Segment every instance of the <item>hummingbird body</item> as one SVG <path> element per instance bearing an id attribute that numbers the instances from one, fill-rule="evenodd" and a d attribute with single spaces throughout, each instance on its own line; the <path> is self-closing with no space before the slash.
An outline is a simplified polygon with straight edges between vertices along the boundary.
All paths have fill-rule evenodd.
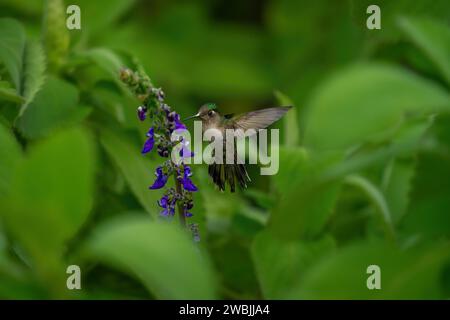
<path id="1" fill-rule="evenodd" d="M 235 150 L 227 150 L 226 131 L 228 129 L 247 131 L 245 130 L 254 129 L 256 133 L 260 129 L 264 129 L 282 117 L 291 107 L 277 107 L 258 110 L 235 116 L 231 114 L 227 115 L 221 115 L 214 103 L 208 103 L 201 106 L 197 114 L 188 118 L 200 118 L 202 122 L 202 127 L 203 133 L 209 129 L 214 129 L 218 130 L 222 133 L 223 141 L 223 162 L 210 164 L 208 168 L 208 172 L 214 182 L 222 192 L 228 182 L 231 192 L 235 192 L 235 182 L 237 181 L 242 188 L 247 188 L 247 183 L 251 181 L 244 164 L 238 163 L 237 158 L 236 143 L 233 143 Z M 226 152 L 234 152 L 234 164 L 226 164 Z M 233 155 L 230 155 L 230 159 Z"/>

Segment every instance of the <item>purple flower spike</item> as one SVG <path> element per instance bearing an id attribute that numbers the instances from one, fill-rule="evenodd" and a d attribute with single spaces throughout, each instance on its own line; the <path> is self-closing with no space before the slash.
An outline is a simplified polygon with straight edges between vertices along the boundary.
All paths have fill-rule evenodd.
<path id="1" fill-rule="evenodd" d="M 147 135 L 148 139 L 146 141 L 142 150 L 142 154 L 144 154 L 152 150 L 154 145 L 154 129 L 155 128 L 151 127 L 148 132 Z"/>
<path id="2" fill-rule="evenodd" d="M 138 118 L 141 120 L 139 121 L 144 121 L 146 119 L 146 115 L 147 109 L 145 106 L 139 106 L 137 110 Z"/>
<path id="3" fill-rule="evenodd" d="M 185 190 L 194 192 L 198 190 L 198 189 L 189 178 L 192 174 L 189 167 L 185 165 L 184 170 L 184 174 L 183 178 L 179 178 L 179 179 L 183 186 Z"/>
<path id="4" fill-rule="evenodd" d="M 155 174 L 157 177 L 157 178 L 153 184 L 153 185 L 148 188 L 151 189 L 159 189 L 165 186 L 166 182 L 167 184 L 168 177 L 166 174 L 165 176 L 162 170 L 162 167 L 157 167 Z"/>
<path id="5" fill-rule="evenodd" d="M 187 127 L 181 122 L 179 114 L 175 114 L 174 119 L 175 126 L 175 130 L 182 129 L 187 129 Z"/>

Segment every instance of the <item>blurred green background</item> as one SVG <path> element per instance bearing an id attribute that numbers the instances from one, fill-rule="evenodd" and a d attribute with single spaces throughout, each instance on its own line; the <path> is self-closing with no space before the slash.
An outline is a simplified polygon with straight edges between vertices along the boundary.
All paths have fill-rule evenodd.
<path id="1" fill-rule="evenodd" d="M 381 9 L 381 30 L 366 29 L 367 8 L 373 1 L 299 1 L 295 0 L 201 1 L 50 0 L 46 1 L 0 0 L 0 297 L 10 299 L 62 298 L 89 299 L 437 299 L 450 298 L 450 26 L 450 3 L 446 1 L 376 1 Z M 154 154 L 144 157 L 139 153 L 149 124 L 139 122 L 135 114 L 139 102 L 120 82 L 118 75 L 122 66 L 134 69 L 141 64 L 155 84 L 164 88 L 167 102 L 183 117 L 193 114 L 202 103 L 212 101 L 228 114 L 290 103 L 296 107 L 275 126 L 281 129 L 280 170 L 276 176 L 259 176 L 259 168 L 250 166 L 251 188 L 234 194 L 218 192 L 208 178 L 206 165 L 193 166 L 193 180 L 198 186 L 191 222 L 199 223 L 201 240 L 197 245 L 175 223 L 160 222 L 157 201 L 162 192 L 148 190 L 160 159 Z M 69 30 L 65 27 L 68 4 L 78 4 L 81 10 L 81 30 Z M 67 266 L 80 265 L 82 290 L 67 290 Z M 368 265 L 381 267 L 381 290 L 369 290 L 366 285 Z"/>

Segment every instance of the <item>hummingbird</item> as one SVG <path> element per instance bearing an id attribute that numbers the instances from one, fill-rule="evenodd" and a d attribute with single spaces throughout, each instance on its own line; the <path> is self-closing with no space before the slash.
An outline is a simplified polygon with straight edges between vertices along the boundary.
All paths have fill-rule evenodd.
<path id="1" fill-rule="evenodd" d="M 244 132 L 249 129 L 254 129 L 256 133 L 258 130 L 266 128 L 281 118 L 292 106 L 277 107 L 262 109 L 238 115 L 230 114 L 221 115 L 215 103 L 206 103 L 200 107 L 198 113 L 185 119 L 200 119 L 202 122 L 202 129 L 203 133 L 207 130 L 212 128 L 218 130 L 222 133 L 224 149 L 226 151 L 226 136 L 225 129 L 243 130 Z M 231 192 L 235 192 L 235 182 L 236 180 L 242 189 L 247 188 L 247 182 L 251 181 L 247 171 L 245 165 L 236 161 L 232 164 L 227 164 L 225 160 L 226 158 L 226 152 L 223 152 L 224 160 L 222 164 L 216 163 L 208 165 L 208 172 L 212 179 L 215 185 L 217 185 L 222 192 L 228 183 Z M 234 155 L 236 159 L 236 143 L 234 143 Z"/>

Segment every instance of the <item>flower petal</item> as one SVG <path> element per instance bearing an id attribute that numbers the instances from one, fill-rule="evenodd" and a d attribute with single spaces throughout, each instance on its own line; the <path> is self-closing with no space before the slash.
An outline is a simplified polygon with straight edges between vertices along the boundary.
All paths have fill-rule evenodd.
<path id="1" fill-rule="evenodd" d="M 198 190 L 198 189 L 188 177 L 181 179 L 181 184 L 182 182 L 183 187 L 185 190 L 194 192 Z"/>
<path id="2" fill-rule="evenodd" d="M 181 122 L 179 114 L 175 114 L 174 118 L 175 126 L 175 130 L 182 129 L 187 129 L 187 127 Z"/>
<path id="3" fill-rule="evenodd" d="M 142 152 L 142 154 L 148 153 L 149 152 L 153 149 L 154 143 L 154 138 L 152 137 L 150 138 L 148 138 L 145 143 L 141 152 Z"/>
<path id="4" fill-rule="evenodd" d="M 154 145 L 154 129 L 155 128 L 151 127 L 146 135 L 148 138 L 145 143 L 142 150 L 142 154 L 144 154 L 152 150 Z"/>
<path id="5" fill-rule="evenodd" d="M 164 187 L 167 182 L 168 178 L 167 176 L 159 176 L 154 182 L 152 186 L 149 187 L 149 189 L 159 189 L 163 187 Z"/>

